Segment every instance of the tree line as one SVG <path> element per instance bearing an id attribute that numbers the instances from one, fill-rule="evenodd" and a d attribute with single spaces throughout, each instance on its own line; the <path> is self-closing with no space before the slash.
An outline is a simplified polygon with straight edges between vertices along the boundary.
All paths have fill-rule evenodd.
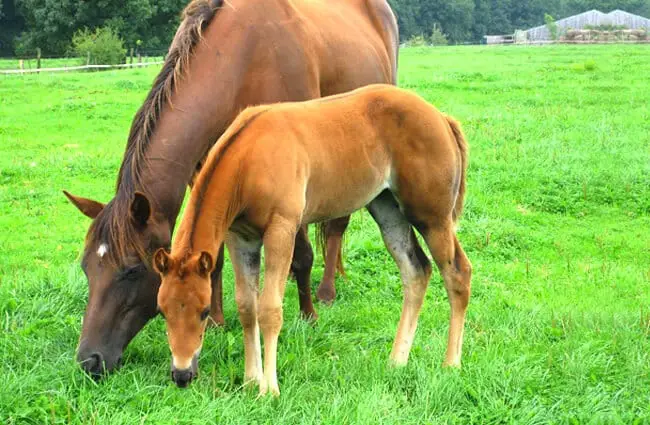
<path id="1" fill-rule="evenodd" d="M 147 51 L 165 51 L 175 32 L 181 12 L 189 0 L 0 0 L 0 55 L 28 55 L 39 46 L 46 55 L 62 55 L 68 52 L 73 35 L 83 28 L 93 29 L 99 27 L 109 26 L 123 39 L 126 47 L 137 47 Z M 548 14 L 558 19 L 595 9 L 605 12 L 618 9 L 650 18 L 650 1 L 646 0 L 388 0 L 398 17 L 402 41 L 418 35 L 430 36 L 435 27 L 443 32 L 451 43 L 480 42 L 485 34 L 506 34 L 544 24 L 544 15 Z"/>

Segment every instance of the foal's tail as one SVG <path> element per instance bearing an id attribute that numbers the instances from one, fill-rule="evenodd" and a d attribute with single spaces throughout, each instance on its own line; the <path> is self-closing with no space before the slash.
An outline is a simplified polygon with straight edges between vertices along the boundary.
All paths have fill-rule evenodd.
<path id="1" fill-rule="evenodd" d="M 463 132 L 459 123 L 451 117 L 445 116 L 446 119 L 451 129 L 458 147 L 461 159 L 461 173 L 458 193 L 455 205 L 453 211 L 453 218 L 454 222 L 458 220 L 462 212 L 463 208 L 466 186 L 466 172 L 468 161 L 468 146 Z"/>

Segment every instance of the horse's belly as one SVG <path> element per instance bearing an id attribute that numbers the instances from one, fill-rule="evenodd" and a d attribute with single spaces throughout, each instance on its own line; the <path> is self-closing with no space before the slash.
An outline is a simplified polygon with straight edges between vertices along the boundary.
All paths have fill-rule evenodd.
<path id="1" fill-rule="evenodd" d="M 303 223 L 311 223 L 328 220 L 349 215 L 365 206 L 388 187 L 388 172 L 379 172 L 375 171 L 359 176 L 343 175 L 338 178 L 331 179 L 328 184 L 309 187 L 307 191 L 306 207 L 303 216 Z"/>

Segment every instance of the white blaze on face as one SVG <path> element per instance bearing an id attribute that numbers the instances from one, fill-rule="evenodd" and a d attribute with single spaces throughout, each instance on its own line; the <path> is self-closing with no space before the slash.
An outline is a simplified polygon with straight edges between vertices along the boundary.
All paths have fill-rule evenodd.
<path id="1" fill-rule="evenodd" d="M 97 251 L 97 255 L 101 258 L 103 258 L 106 253 L 108 252 L 108 248 L 107 244 L 103 243 L 101 243 Z"/>
<path id="2" fill-rule="evenodd" d="M 193 359 L 198 357 L 200 354 L 202 346 L 200 346 L 195 352 L 192 357 L 190 357 L 185 359 L 176 357 L 177 356 L 172 355 L 173 366 L 178 370 L 183 370 L 188 369 L 191 367 Z"/>

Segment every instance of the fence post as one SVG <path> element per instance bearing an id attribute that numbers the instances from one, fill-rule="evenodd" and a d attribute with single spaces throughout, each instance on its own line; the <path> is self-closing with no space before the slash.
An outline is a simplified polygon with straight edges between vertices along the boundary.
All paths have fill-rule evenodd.
<path id="1" fill-rule="evenodd" d="M 134 48 L 132 46 L 130 49 L 130 65 L 133 65 L 134 52 Z"/>
<path id="2" fill-rule="evenodd" d="M 87 66 L 90 65 L 90 52 L 91 51 L 87 52 L 87 57 L 86 64 Z"/>
<path id="3" fill-rule="evenodd" d="M 138 63 L 142 63 L 142 57 L 139 51 L 137 55 L 138 59 Z"/>
<path id="4" fill-rule="evenodd" d="M 23 59 L 19 59 L 19 69 L 22 70 L 24 69 L 24 61 Z"/>
<path id="5" fill-rule="evenodd" d="M 41 49 L 39 48 L 36 49 L 37 55 L 37 64 L 36 68 L 39 69 L 41 68 Z"/>

